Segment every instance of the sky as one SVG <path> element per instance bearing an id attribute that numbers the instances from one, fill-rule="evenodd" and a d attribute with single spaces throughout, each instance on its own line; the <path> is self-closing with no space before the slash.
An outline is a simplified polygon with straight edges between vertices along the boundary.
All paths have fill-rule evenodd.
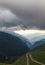
<path id="1" fill-rule="evenodd" d="M 41 30 L 45 30 L 45 0 L 0 0 L 0 29 L 3 30 L 5 29 L 8 30 L 6 29 L 11 30 L 26 30 L 34 29 L 38 30 L 36 29 Z"/>

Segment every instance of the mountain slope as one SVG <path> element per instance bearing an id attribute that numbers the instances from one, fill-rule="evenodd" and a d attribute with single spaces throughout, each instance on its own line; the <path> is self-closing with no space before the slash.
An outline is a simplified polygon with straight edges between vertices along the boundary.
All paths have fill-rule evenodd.
<path id="1" fill-rule="evenodd" d="M 41 62 L 45 64 L 45 44 L 44 44 L 42 45 L 41 45 L 35 48 L 31 51 L 32 57 L 36 60 Z"/>
<path id="2" fill-rule="evenodd" d="M 8 64 L 8 62 L 12 63 L 12 60 L 15 60 L 21 56 L 29 52 L 30 50 L 29 45 L 28 47 L 28 43 L 31 47 L 31 45 L 25 38 L 20 35 L 19 36 L 16 32 L 15 34 L 7 32 L 0 31 L 0 58 L 1 56 L 0 61 L 2 60 L 3 62 L 7 62 Z M 11 60 L 11 61 L 10 62 L 10 60 Z"/>
<path id="3" fill-rule="evenodd" d="M 37 41 L 33 44 L 31 49 L 33 49 L 41 45 L 45 44 L 45 38 L 43 39 L 42 39 L 38 41 Z"/>

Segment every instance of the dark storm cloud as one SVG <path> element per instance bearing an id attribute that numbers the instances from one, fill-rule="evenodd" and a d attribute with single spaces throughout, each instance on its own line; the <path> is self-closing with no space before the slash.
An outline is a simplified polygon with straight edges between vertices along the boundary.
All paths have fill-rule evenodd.
<path id="1" fill-rule="evenodd" d="M 0 26 L 7 26 L 8 27 L 16 26 L 17 25 L 17 26 L 20 25 L 22 28 L 26 28 L 27 30 L 28 28 L 33 28 L 34 27 L 35 28 L 35 27 L 40 29 L 45 29 L 45 1 L 44 0 L 0 0 L 0 7 L 4 8 L 9 9 L 10 11 L 13 11 L 11 13 L 13 12 L 14 16 L 15 17 L 15 14 L 16 14 L 16 16 L 18 16 L 17 18 L 13 18 L 13 20 L 12 20 L 13 22 L 10 22 L 8 21 L 8 22 L 5 22 L 5 21 L 4 22 L 0 22 Z M 22 18 L 22 20 L 20 20 Z M 18 18 L 18 17 L 20 17 Z M 12 19 L 12 18 L 11 18 Z M 22 25 L 22 26 L 21 26 Z"/>

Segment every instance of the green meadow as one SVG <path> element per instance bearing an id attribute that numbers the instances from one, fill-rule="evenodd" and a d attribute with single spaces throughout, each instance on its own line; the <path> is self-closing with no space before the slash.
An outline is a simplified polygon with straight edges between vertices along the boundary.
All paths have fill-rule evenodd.
<path id="1" fill-rule="evenodd" d="M 38 61 L 45 64 L 45 45 L 42 45 L 34 49 L 31 53 L 33 58 Z"/>

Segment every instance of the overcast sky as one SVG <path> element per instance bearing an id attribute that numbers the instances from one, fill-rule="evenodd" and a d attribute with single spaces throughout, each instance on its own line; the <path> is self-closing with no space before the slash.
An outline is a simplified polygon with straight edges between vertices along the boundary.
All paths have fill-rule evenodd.
<path id="1" fill-rule="evenodd" d="M 15 28 L 13 27 L 19 28 L 26 29 L 30 28 L 28 29 L 33 28 L 34 29 L 35 28 L 40 29 L 44 29 L 45 31 L 45 0 L 0 0 L 0 29 L 2 26 L 2 28 L 6 27 L 4 28 L 9 27 L 13 28 L 11 27 Z"/>

